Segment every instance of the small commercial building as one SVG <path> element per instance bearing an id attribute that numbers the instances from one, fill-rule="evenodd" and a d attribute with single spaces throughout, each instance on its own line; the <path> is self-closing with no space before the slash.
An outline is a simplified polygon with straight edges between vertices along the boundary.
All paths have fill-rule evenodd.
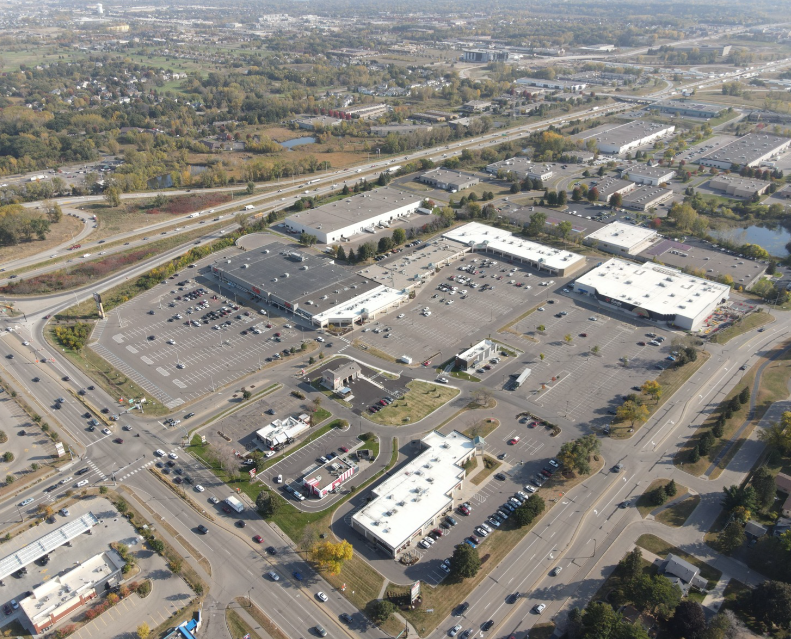
<path id="1" fill-rule="evenodd" d="M 667 183 L 676 176 L 676 171 L 672 169 L 660 165 L 652 166 L 645 164 L 635 164 L 620 169 L 620 173 L 621 177 L 642 185 L 650 185 L 657 186 L 663 183 Z"/>
<path id="2" fill-rule="evenodd" d="M 609 203 L 612 196 L 617 193 L 622 196 L 636 188 L 636 184 L 630 181 L 609 177 L 607 177 L 598 182 L 595 187 L 598 192 L 598 200 L 604 202 Z"/>
<path id="3" fill-rule="evenodd" d="M 667 100 L 657 102 L 647 107 L 652 110 L 658 110 L 659 112 L 686 117 L 692 117 L 708 119 L 719 117 L 725 111 L 726 107 L 719 105 L 697 102 L 686 100 Z"/>
<path id="4" fill-rule="evenodd" d="M 303 414 L 298 417 L 289 416 L 284 419 L 276 419 L 266 426 L 256 431 L 256 438 L 267 448 L 273 450 L 278 450 L 291 443 L 300 435 L 308 430 L 310 426 L 310 419 L 307 414 Z"/>
<path id="5" fill-rule="evenodd" d="M 322 385 L 329 390 L 336 391 L 349 386 L 349 384 L 360 377 L 361 369 L 357 362 L 351 361 L 347 361 L 334 369 L 327 369 L 322 374 Z"/>
<path id="6" fill-rule="evenodd" d="M 752 133 L 741 137 L 727 144 L 696 160 L 699 165 L 712 167 L 724 170 L 735 168 L 740 169 L 744 167 L 757 167 L 763 162 L 778 158 L 788 152 L 791 142 L 791 138 L 787 138 L 765 134 Z"/>
<path id="7" fill-rule="evenodd" d="M 435 188 L 452 192 L 457 192 L 471 187 L 481 182 L 476 176 L 458 171 L 442 168 L 436 168 L 425 172 L 418 177 L 419 181 Z"/>
<path id="8" fill-rule="evenodd" d="M 479 251 L 490 257 L 499 257 L 511 264 L 531 267 L 540 272 L 552 275 L 564 276 L 572 274 L 585 266 L 586 261 L 583 256 L 572 252 L 553 248 L 518 237 L 509 232 L 476 222 L 471 222 L 444 233 L 443 238 L 456 242 L 474 251 Z"/>
<path id="9" fill-rule="evenodd" d="M 676 269 L 650 262 L 639 264 L 613 258 L 579 277 L 572 285 L 575 292 L 595 298 L 602 306 L 623 312 L 635 317 L 692 331 L 697 330 L 719 305 L 727 301 L 731 290 L 729 286 L 690 275 Z"/>
<path id="10" fill-rule="evenodd" d="M 658 239 L 657 231 L 615 221 L 597 230 L 585 237 L 585 243 L 594 246 L 598 249 L 607 252 L 620 255 L 635 255 L 646 249 Z"/>
<path id="11" fill-rule="evenodd" d="M 725 194 L 733 197 L 746 198 L 750 198 L 762 195 L 769 189 L 770 183 L 765 181 L 751 178 L 744 178 L 737 175 L 731 174 L 729 175 L 719 175 L 711 179 L 708 184 L 710 188 L 725 192 Z"/>
<path id="12" fill-rule="evenodd" d="M 369 105 L 351 106 L 337 111 L 346 118 L 344 119 L 372 119 L 388 113 L 389 108 L 387 104 L 373 104 Z"/>
<path id="13" fill-rule="evenodd" d="M 492 102 L 487 100 L 471 100 L 462 105 L 461 110 L 467 113 L 480 113 L 485 112 L 490 110 L 492 106 Z"/>
<path id="14" fill-rule="evenodd" d="M 490 340 L 484 339 L 456 356 L 455 361 L 456 367 L 463 371 L 472 370 L 485 363 L 497 352 L 497 344 Z"/>
<path id="15" fill-rule="evenodd" d="M 357 466 L 339 457 L 336 457 L 326 463 L 313 469 L 302 478 L 302 484 L 309 493 L 316 498 L 321 499 L 337 490 L 340 486 L 354 475 L 357 470 Z"/>
<path id="16" fill-rule="evenodd" d="M 657 186 L 652 186 L 644 185 L 636 188 L 622 195 L 622 200 L 621 204 L 622 208 L 643 212 L 648 212 L 673 198 L 674 192 L 670 189 Z"/>
<path id="17" fill-rule="evenodd" d="M 367 231 L 373 231 L 376 226 L 385 226 L 400 218 L 415 213 L 422 200 L 388 187 L 381 187 L 291 215 L 285 219 L 284 224 L 289 230 L 298 233 L 304 232 L 316 237 L 319 243 L 328 244 L 336 243 Z"/>
<path id="18" fill-rule="evenodd" d="M 352 528 L 388 555 L 394 558 L 402 552 L 416 546 L 417 542 L 432 529 L 438 526 L 444 516 L 452 511 L 464 485 L 465 476 L 464 463 L 477 453 L 473 440 L 454 430 L 446 435 L 434 430 L 420 441 L 423 452 L 372 490 L 373 499 L 352 515 Z"/>
<path id="19" fill-rule="evenodd" d="M 70 615 L 101 594 L 105 585 L 112 587 L 119 584 L 122 579 L 122 568 L 126 563 L 115 550 L 109 549 L 82 562 L 77 562 L 75 567 L 65 573 L 54 576 L 32 590 L 31 594 L 18 601 L 21 612 L 20 621 L 36 635 L 43 633 L 59 621 Z"/>
<path id="20" fill-rule="evenodd" d="M 553 171 L 547 166 L 541 163 L 537 164 L 532 163 L 529 158 L 519 156 L 488 164 L 485 172 L 496 175 L 501 171 L 509 173 L 521 180 L 527 177 L 534 180 L 548 181 L 553 175 Z"/>
<path id="21" fill-rule="evenodd" d="M 675 127 L 671 125 L 658 124 L 650 121 L 636 120 L 588 136 L 583 136 L 581 140 L 595 139 L 599 152 L 609 154 L 623 154 L 653 143 L 658 140 L 669 136 L 675 131 Z"/>

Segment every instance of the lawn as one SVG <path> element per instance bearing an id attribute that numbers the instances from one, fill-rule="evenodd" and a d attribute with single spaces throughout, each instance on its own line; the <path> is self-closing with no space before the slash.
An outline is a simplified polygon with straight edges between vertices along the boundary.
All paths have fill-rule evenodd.
<path id="1" fill-rule="evenodd" d="M 656 516 L 656 520 L 665 525 L 673 527 L 682 527 L 686 521 L 701 501 L 700 495 L 692 495 L 681 501 L 671 506 L 661 512 Z"/>
<path id="2" fill-rule="evenodd" d="M 269 617 L 254 604 L 251 606 L 246 597 L 237 597 L 235 600 L 240 607 L 245 605 L 245 609 L 250 615 L 261 627 L 266 634 L 273 639 L 290 639 L 276 624 L 271 621 Z"/>
<path id="3" fill-rule="evenodd" d="M 722 573 L 696 557 L 686 552 L 651 534 L 643 534 L 637 540 L 635 544 L 664 559 L 667 555 L 671 553 L 684 559 L 699 568 L 701 577 L 708 580 L 707 589 L 713 589 L 721 577 Z"/>
<path id="4" fill-rule="evenodd" d="M 660 506 L 652 503 L 650 495 L 652 491 L 661 486 L 666 486 L 670 480 L 661 478 L 653 481 L 638 499 L 636 505 L 643 519 L 652 511 Z M 677 490 L 675 497 L 671 497 L 666 501 L 669 501 L 687 493 L 688 491 L 687 487 L 676 484 Z"/>
<path id="5" fill-rule="evenodd" d="M 479 485 L 500 467 L 501 463 L 494 458 L 488 455 L 483 455 L 483 468 L 471 479 L 471 483 L 475 485 Z"/>
<path id="6" fill-rule="evenodd" d="M 499 420 L 492 418 L 485 418 L 487 419 L 480 420 L 463 431 L 461 433 L 470 438 L 479 437 L 485 438 L 498 428 L 500 424 Z"/>
<path id="7" fill-rule="evenodd" d="M 461 391 L 449 387 L 433 384 L 418 380 L 414 380 L 407 385 L 408 392 L 401 398 L 368 417 L 372 421 L 384 425 L 392 426 L 413 423 L 421 420 L 454 398 Z"/>
<path id="8" fill-rule="evenodd" d="M 771 314 L 760 312 L 748 314 L 749 315 L 730 326 L 714 334 L 711 338 L 712 343 L 724 344 L 732 339 L 749 331 L 761 327 L 771 322 L 775 319 Z"/>
<path id="9" fill-rule="evenodd" d="M 379 438 L 375 435 L 368 433 L 364 433 L 359 438 L 365 443 L 357 450 L 367 449 L 371 451 L 371 462 L 379 456 L 380 446 Z"/>
<path id="10" fill-rule="evenodd" d="M 226 620 L 226 624 L 232 639 L 261 639 L 261 635 L 255 632 L 241 617 L 236 611 L 229 606 L 225 612 Z M 243 606 L 248 607 L 247 601 L 245 598 Z"/>

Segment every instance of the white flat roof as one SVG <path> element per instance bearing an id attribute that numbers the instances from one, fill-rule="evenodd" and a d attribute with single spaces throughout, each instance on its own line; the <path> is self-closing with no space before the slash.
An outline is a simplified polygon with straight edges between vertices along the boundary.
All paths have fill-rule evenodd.
<path id="1" fill-rule="evenodd" d="M 360 316 L 365 312 L 372 314 L 396 302 L 405 295 L 404 291 L 381 285 L 345 302 L 315 315 L 314 318 L 320 320 L 328 320 L 337 319 L 352 320 Z"/>
<path id="2" fill-rule="evenodd" d="M 486 339 L 484 339 L 464 351 L 457 356 L 462 359 L 468 359 L 481 352 L 485 352 L 485 351 L 493 346 L 493 341 Z"/>
<path id="3" fill-rule="evenodd" d="M 584 261 L 584 256 L 568 251 L 551 248 L 525 239 L 519 238 L 509 232 L 491 227 L 477 222 L 472 222 L 447 232 L 442 236 L 448 239 L 479 248 L 489 247 L 497 251 L 537 263 L 540 263 L 548 268 L 561 270 L 569 268 L 578 261 Z"/>
<path id="4" fill-rule="evenodd" d="M 652 230 L 615 221 L 595 231 L 586 237 L 586 240 L 595 240 L 609 244 L 609 245 L 621 247 L 628 250 L 647 240 L 652 239 L 657 236 L 657 232 Z"/>
<path id="5" fill-rule="evenodd" d="M 690 275 L 669 267 L 649 262 L 638 264 L 613 258 L 578 278 L 575 284 L 592 287 L 601 295 L 662 315 L 677 315 L 694 318 L 713 303 L 729 295 L 729 286 Z"/>
<path id="6" fill-rule="evenodd" d="M 296 418 L 291 415 L 282 420 L 276 419 L 266 426 L 256 431 L 256 435 L 260 440 L 267 439 L 276 443 L 285 443 L 289 439 L 293 439 L 309 428 L 307 419 Z"/>
<path id="7" fill-rule="evenodd" d="M 474 447 L 472 440 L 454 430 L 446 436 L 434 430 L 421 440 L 427 449 L 398 472 L 373 490 L 376 498 L 355 514 L 353 518 L 391 547 L 397 549 L 405 542 L 431 517 L 452 504 L 452 499 L 448 494 L 458 483 L 465 473 L 459 462 L 470 454 Z"/>

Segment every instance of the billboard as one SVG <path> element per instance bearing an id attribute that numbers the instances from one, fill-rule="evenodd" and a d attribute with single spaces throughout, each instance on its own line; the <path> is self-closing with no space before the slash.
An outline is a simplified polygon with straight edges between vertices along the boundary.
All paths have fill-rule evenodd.
<path id="1" fill-rule="evenodd" d="M 420 581 L 416 581 L 411 587 L 410 594 L 410 603 L 414 603 L 420 595 Z"/>

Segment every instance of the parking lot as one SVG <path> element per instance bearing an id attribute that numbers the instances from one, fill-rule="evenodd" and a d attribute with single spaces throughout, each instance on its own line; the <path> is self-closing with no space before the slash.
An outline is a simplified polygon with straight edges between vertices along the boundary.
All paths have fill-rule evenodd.
<path id="1" fill-rule="evenodd" d="M 540 287 L 540 282 L 550 280 L 548 275 L 517 267 L 513 275 L 508 275 L 511 268 L 505 261 L 498 260 L 496 266 L 479 269 L 481 273 L 471 277 L 477 287 L 457 284 L 449 280 L 449 276 L 468 275 L 456 269 L 468 265 L 472 259 L 482 260 L 483 256 L 477 254 L 460 260 L 444 270 L 426 286 L 418 291 L 416 298 L 398 313 L 371 324 L 357 334 L 359 342 L 382 351 L 396 358 L 407 355 L 417 362 L 433 358 L 433 363 L 437 364 L 453 356 L 473 341 L 473 335 L 486 329 L 492 332 L 507 322 L 507 317 L 517 311 L 547 298 L 551 287 Z M 436 289 L 442 283 L 454 284 L 460 290 L 452 295 Z M 572 278 L 559 278 L 554 276 L 555 285 L 563 284 Z M 432 313 L 427 317 L 423 313 L 425 307 Z M 490 285 L 486 290 L 481 290 L 484 284 Z M 522 288 L 514 285 L 521 282 Z M 461 294 L 466 289 L 467 295 Z M 373 332 L 378 328 L 380 333 Z"/>
<path id="2" fill-rule="evenodd" d="M 525 352 L 517 364 L 509 364 L 508 372 L 515 374 L 528 365 L 533 372 L 520 388 L 512 392 L 572 421 L 602 428 L 610 423 L 616 407 L 621 404 L 621 396 L 629 393 L 631 388 L 657 376 L 670 362 L 666 360 L 671 350 L 672 332 L 655 327 L 641 326 L 636 322 L 598 311 L 570 293 L 551 296 L 535 311 L 513 326 L 513 330 L 531 337 L 519 341 Z M 666 339 L 660 346 L 651 346 L 646 333 L 654 333 Z M 590 352 L 593 346 L 599 347 L 598 357 Z M 566 335 L 572 336 L 570 344 L 565 341 Z M 544 326 L 544 332 L 538 332 L 538 326 Z"/>
<path id="3" fill-rule="evenodd" d="M 313 338 L 312 331 L 276 316 L 270 317 L 272 309 L 265 306 L 266 315 L 261 314 L 262 307 L 248 302 L 239 291 L 217 286 L 214 276 L 205 272 L 208 261 L 204 261 L 194 269 L 187 269 L 111 312 L 106 322 L 98 325 L 93 337 L 99 341 L 92 348 L 151 395 L 171 409 L 198 398 L 264 366 L 284 349 L 299 348 L 303 339 Z M 194 294 L 202 289 L 205 293 Z"/>

